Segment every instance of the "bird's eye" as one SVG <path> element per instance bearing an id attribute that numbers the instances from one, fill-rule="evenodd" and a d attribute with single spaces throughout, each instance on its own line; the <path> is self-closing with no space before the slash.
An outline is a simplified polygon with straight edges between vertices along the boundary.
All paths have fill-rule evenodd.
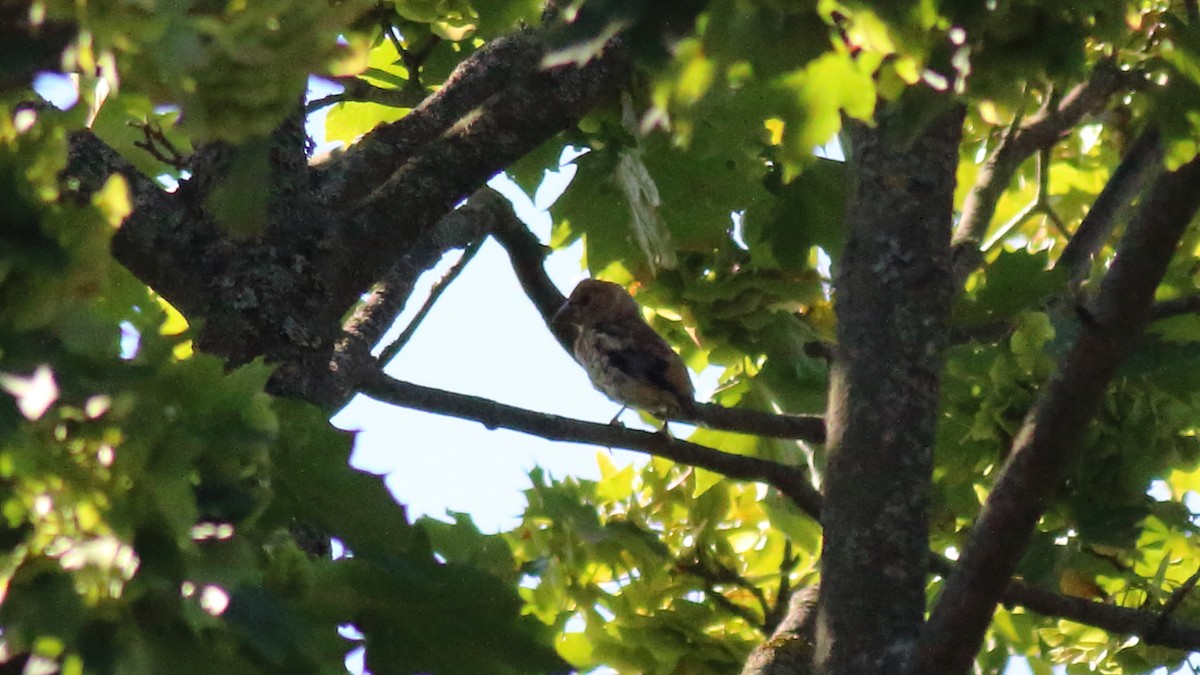
<path id="1" fill-rule="evenodd" d="M 578 306 L 586 306 L 590 303 L 591 297 L 588 295 L 583 295 L 577 299 L 575 304 Z"/>

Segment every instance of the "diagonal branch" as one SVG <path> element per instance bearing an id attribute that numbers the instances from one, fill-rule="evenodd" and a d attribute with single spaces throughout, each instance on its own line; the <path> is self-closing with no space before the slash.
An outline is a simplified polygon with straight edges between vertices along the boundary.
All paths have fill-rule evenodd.
<path id="1" fill-rule="evenodd" d="M 552 440 L 591 444 L 638 451 L 717 472 L 734 479 L 761 482 L 774 487 L 815 518 L 820 516 L 820 496 L 798 468 L 754 457 L 731 454 L 671 437 L 662 433 L 654 433 L 612 425 L 581 421 L 510 406 L 479 397 L 439 390 L 397 380 L 376 369 L 367 369 L 358 380 L 358 390 L 371 398 L 396 405 L 479 422 L 489 429 L 503 428 L 527 433 Z"/>
<path id="2" fill-rule="evenodd" d="M 1026 548 L 1033 529 L 1060 484 L 1067 469 L 1079 452 L 1084 433 L 1117 369 L 1131 351 L 1149 318 L 1154 291 L 1166 270 L 1182 234 L 1200 206 L 1200 192 L 1194 188 L 1200 178 L 1200 156 L 1177 170 L 1158 177 L 1121 243 L 1077 340 L 1061 361 L 1057 373 L 1047 383 L 1013 443 L 1013 449 L 971 534 L 957 572 L 951 575 L 921 637 L 912 673 L 967 673 L 999 599 Z"/>
<path id="3" fill-rule="evenodd" d="M 990 224 L 999 200 L 1023 162 L 1033 154 L 1054 144 L 1086 115 L 1103 109 L 1112 95 L 1130 85 L 1131 75 L 1119 70 L 1113 62 L 1106 59 L 1095 66 L 1088 80 L 1069 92 L 1057 106 L 1048 106 L 1021 122 L 1004 137 L 980 168 L 976 182 L 965 199 L 959 223 L 954 234 L 953 243 L 956 250 L 956 278 L 963 281 L 982 259 L 977 248 Z"/>
<path id="4" fill-rule="evenodd" d="M 428 97 L 410 113 L 396 122 L 379 126 L 346 151 L 321 167 L 323 178 L 322 197 L 330 203 L 347 204 L 362 197 L 378 186 L 415 154 L 421 146 L 434 140 L 490 97 L 508 87 L 521 84 L 535 71 L 542 55 L 540 43 L 531 30 L 495 39 L 462 61 L 438 91 Z"/>
<path id="5" fill-rule="evenodd" d="M 469 244 L 464 250 L 459 259 L 449 271 L 433 285 L 425 302 L 396 339 L 381 351 L 379 358 L 380 362 L 385 364 L 395 357 L 411 339 L 442 295 L 462 272 L 466 266 L 482 247 L 483 240 L 479 239 Z"/>
<path id="6" fill-rule="evenodd" d="M 1113 173 L 1055 263 L 1055 268 L 1069 271 L 1071 278 L 1077 282 L 1086 275 L 1091 260 L 1101 248 L 1110 235 L 1118 220 L 1149 181 L 1162 170 L 1163 149 L 1158 131 L 1152 126 L 1141 133 Z"/>
<path id="7" fill-rule="evenodd" d="M 557 133 L 571 126 L 591 109 L 617 91 L 629 74 L 629 64 L 621 47 L 611 45 L 602 56 L 579 68 L 567 67 L 527 73 L 513 82 L 497 76 L 501 90 L 477 103 L 456 118 L 422 122 L 420 108 L 392 126 L 384 126 L 362 141 L 374 148 L 370 161 L 385 166 L 400 165 L 371 186 L 369 193 L 342 202 L 347 212 L 329 249 L 334 252 L 323 265 L 340 272 L 330 293 L 333 304 L 351 304 L 413 240 L 459 201 L 479 188 L 495 173 Z M 386 137 L 406 131 L 426 141 L 415 155 L 387 142 Z M 540 48 L 535 42 L 526 55 L 540 55 Z M 342 181 L 355 172 L 352 165 L 339 176 Z M 426 100 L 432 113 L 435 96 Z M 370 173 L 379 180 L 378 170 Z"/>
<path id="8" fill-rule="evenodd" d="M 1179 607 L 1200 581 L 1200 567 L 1187 580 L 1176 589 L 1164 604 L 1150 629 L 1151 637 L 1156 637 L 1170 617 Z"/>
<path id="9" fill-rule="evenodd" d="M 365 352 L 371 349 L 391 327 L 402 311 L 419 276 L 432 267 L 450 250 L 467 247 L 482 240 L 488 233 L 497 229 L 506 218 L 515 216 L 509 203 L 493 190 L 485 187 L 479 190 L 460 207 L 448 213 L 436 223 L 422 239 L 395 262 L 373 291 L 355 310 L 343 327 L 344 335 L 339 351 Z"/>

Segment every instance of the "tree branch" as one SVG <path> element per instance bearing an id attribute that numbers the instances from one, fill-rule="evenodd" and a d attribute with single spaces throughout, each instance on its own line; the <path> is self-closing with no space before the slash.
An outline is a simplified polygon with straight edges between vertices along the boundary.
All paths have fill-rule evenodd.
<path id="1" fill-rule="evenodd" d="M 1187 580 L 1176 589 L 1164 604 L 1156 619 L 1150 631 L 1153 637 L 1162 627 L 1162 626 L 1178 608 L 1195 587 L 1200 580 L 1200 567 Z"/>
<path id="2" fill-rule="evenodd" d="M 363 353 L 374 347 L 392 325 L 402 311 L 419 276 L 432 267 L 449 251 L 467 247 L 482 240 L 487 234 L 495 230 L 503 219 L 513 214 L 510 204 L 491 188 L 484 187 L 461 206 L 445 215 L 422 239 L 422 243 L 409 250 L 396 262 L 366 300 L 359 305 L 344 326 L 345 335 L 352 339 Z"/>
<path id="3" fill-rule="evenodd" d="M 358 381 L 358 390 L 371 398 L 396 405 L 479 422 L 489 429 L 505 428 L 553 440 L 590 444 L 638 451 L 713 471 L 738 480 L 761 482 L 776 488 L 814 518 L 820 518 L 820 497 L 799 468 L 753 457 L 731 454 L 671 437 L 662 433 L 653 433 L 612 425 L 581 421 L 510 406 L 479 397 L 443 391 L 393 379 L 377 369 L 365 369 Z"/>
<path id="4" fill-rule="evenodd" d="M 1087 274 L 1090 262 L 1110 235 L 1118 219 L 1132 203 L 1135 197 L 1141 193 L 1148 181 L 1155 177 L 1162 169 L 1163 150 L 1158 131 L 1152 127 L 1141 133 L 1113 173 L 1060 255 L 1054 267 L 1069 270 L 1072 279 L 1078 282 Z"/>
<path id="5" fill-rule="evenodd" d="M 1105 60 L 1095 66 L 1088 80 L 1069 92 L 1057 106 L 1044 108 L 1034 115 L 1024 120 L 999 143 L 980 168 L 976 181 L 964 202 L 960 219 L 953 238 L 956 257 L 956 281 L 961 283 L 982 260 L 978 247 L 989 226 L 999 200 L 1023 162 L 1035 152 L 1053 145 L 1086 115 L 1103 109 L 1112 95 L 1130 83 L 1129 74 L 1121 72 L 1112 61 Z"/>
<path id="6" fill-rule="evenodd" d="M 813 672 L 812 665 L 815 648 L 815 636 L 819 587 L 815 585 L 798 589 L 791 594 L 783 620 L 769 639 L 756 647 L 747 660 L 741 675 L 807 675 Z"/>
<path id="7" fill-rule="evenodd" d="M 1058 371 L 1044 387 L 1013 443 L 1013 448 L 971 533 L 957 572 L 951 575 L 920 639 L 914 673 L 966 673 L 980 645 L 993 611 L 1028 543 L 1031 532 L 1059 486 L 1066 470 L 1078 453 L 1086 429 L 1119 365 L 1128 356 L 1149 318 L 1152 298 L 1183 232 L 1200 205 L 1200 190 L 1194 189 L 1200 178 L 1200 157 L 1175 171 L 1159 176 L 1119 245 L 1117 254 L 1100 287 L 1096 302 L 1076 341 L 1060 363 Z"/>
<path id="8" fill-rule="evenodd" d="M 484 187 L 457 209 L 447 214 L 397 261 L 363 301 L 356 306 L 336 342 L 330 362 L 326 368 L 300 367 L 286 363 L 277 370 L 271 381 L 272 391 L 292 396 L 299 396 L 332 410 L 345 405 L 353 394 L 353 378 L 361 364 L 369 361 L 369 352 L 391 327 L 404 308 L 420 275 L 435 265 L 448 251 L 479 244 L 506 214 L 515 217 L 509 203 L 495 191 Z M 431 295 L 428 305 L 437 298 Z"/>
<path id="9" fill-rule="evenodd" d="M 749 608 L 732 601 L 717 589 L 717 585 L 726 585 L 735 587 L 754 596 L 758 602 L 764 618 L 769 609 L 763 591 L 732 570 L 724 567 L 718 562 L 705 559 L 697 550 L 697 560 L 676 562 L 679 570 L 700 580 L 712 601 L 728 612 L 740 618 L 750 626 L 763 631 L 764 625 L 763 619 L 758 616 Z"/>
<path id="10" fill-rule="evenodd" d="M 542 47 L 532 31 L 524 31 L 492 41 L 462 61 L 438 91 L 430 95 L 407 115 L 395 122 L 378 126 L 350 148 L 322 166 L 322 198 L 328 203 L 347 205 L 361 198 L 380 185 L 414 155 L 420 147 L 436 138 L 493 95 L 510 86 L 516 86 L 535 72 L 542 55 Z"/>
<path id="11" fill-rule="evenodd" d="M 211 247 L 218 238 L 217 233 L 192 218 L 179 194 L 165 191 L 87 129 L 82 129 L 69 135 L 67 166 L 63 173 L 74 180 L 74 199 L 88 199 L 114 173 L 122 175 L 128 183 L 133 210 L 113 236 L 111 250 L 116 260 L 188 316 L 199 316 L 208 310 L 211 299 L 207 285 L 214 271 L 222 267 L 229 254 Z M 174 253 L 188 247 L 195 264 L 178 266 Z"/>
<path id="12" fill-rule="evenodd" d="M 448 272 L 432 286 L 428 297 L 411 321 L 394 341 L 381 351 L 379 359 L 381 364 L 385 364 L 395 357 L 412 338 L 423 321 L 444 292 L 454 280 L 458 277 L 482 246 L 483 240 L 477 240 L 468 245 L 464 250 L 460 258 Z"/>
<path id="13" fill-rule="evenodd" d="M 326 265 L 341 271 L 331 301 L 348 305 L 386 270 L 386 266 L 411 245 L 413 236 L 424 230 L 465 196 L 482 186 L 488 178 L 556 133 L 567 128 L 617 89 L 628 77 L 629 65 L 621 49 L 610 46 L 604 55 L 579 68 L 572 66 L 530 73 L 514 82 L 498 82 L 503 88 L 450 121 L 439 114 L 432 123 L 413 112 L 397 123 L 414 118 L 408 126 L 385 126 L 363 141 L 374 147 L 370 162 L 388 166 L 403 158 L 401 166 L 360 199 L 344 204 L 348 209 Z M 414 156 L 385 140 L 408 129 L 410 142 L 414 128 L 416 135 L 428 140 Z M 540 56 L 540 47 L 534 44 L 525 56 Z M 425 113 L 438 109 L 430 96 Z M 461 87 L 447 83 L 446 89 Z"/>
<path id="14" fill-rule="evenodd" d="M 329 79 L 343 86 L 343 91 L 310 101 L 305 107 L 306 114 L 314 112 L 328 106 L 345 102 L 368 102 L 398 108 L 415 108 L 426 98 L 426 93 L 416 86 L 407 86 L 397 89 L 390 89 L 376 86 L 359 77 L 335 77 Z"/>
<path id="15" fill-rule="evenodd" d="M 554 323 L 551 319 L 566 300 L 545 272 L 544 263 L 548 250 L 510 210 L 501 217 L 492 233 L 508 254 L 517 277 L 523 289 L 535 306 L 548 328 L 568 354 L 573 354 L 574 335 L 568 326 Z M 776 414 L 746 409 L 726 408 L 717 404 L 698 404 L 690 415 L 678 417 L 679 421 L 691 423 L 714 429 L 745 433 L 766 437 L 794 439 L 817 443 L 825 442 L 825 426 L 823 418 L 819 416 Z"/>
<path id="16" fill-rule="evenodd" d="M 517 278 L 523 290 L 563 349 L 569 354 L 573 353 L 574 334 L 569 331 L 570 326 L 552 321 L 554 315 L 567 300 L 544 270 L 545 259 L 550 252 L 511 210 L 500 220 L 492 235 L 503 247 L 507 253 Z"/>
<path id="17" fill-rule="evenodd" d="M 763 437 L 801 440 L 813 443 L 824 443 L 826 439 L 825 421 L 822 416 L 772 413 L 749 409 L 737 408 L 730 408 L 710 403 L 697 403 L 691 414 L 678 417 L 679 421 L 688 422 L 712 429 L 751 434 Z"/>
<path id="18" fill-rule="evenodd" d="M 1176 649 L 1195 650 L 1200 647 L 1200 626 L 1185 623 L 1171 619 L 1165 607 L 1162 611 L 1141 610 L 1121 607 L 1086 599 L 1061 595 L 1015 580 L 1010 582 L 1003 596 L 1004 604 L 1015 604 L 1048 617 L 1058 617 L 1101 628 L 1116 635 L 1135 635 L 1147 644 Z"/>
<path id="19" fill-rule="evenodd" d="M 1186 314 L 1200 313 L 1200 295 L 1191 295 L 1173 299 L 1157 302 L 1151 307 L 1151 320 L 1158 320 Z"/>

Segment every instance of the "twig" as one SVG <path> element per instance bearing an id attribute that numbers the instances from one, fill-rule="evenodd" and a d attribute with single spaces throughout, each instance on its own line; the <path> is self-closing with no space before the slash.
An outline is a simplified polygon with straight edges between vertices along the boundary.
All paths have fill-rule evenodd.
<path id="1" fill-rule="evenodd" d="M 765 610 L 764 631 L 769 635 L 774 633 L 783 619 L 787 611 L 787 606 L 791 591 L 790 573 L 794 570 L 800 559 L 794 552 L 794 548 L 790 539 L 785 539 L 784 548 L 780 565 L 780 584 L 773 603 L 769 610 Z"/>
<path id="2" fill-rule="evenodd" d="M 717 472 L 733 479 L 760 482 L 773 486 L 809 515 L 819 519 L 820 497 L 798 468 L 754 457 L 731 454 L 657 433 L 571 419 L 507 405 L 479 397 L 445 391 L 396 380 L 373 368 L 362 374 L 358 387 L 359 392 L 383 402 L 479 422 L 489 429 L 505 428 L 549 439 L 639 451 Z"/>
<path id="3" fill-rule="evenodd" d="M 379 360 L 380 364 L 386 364 L 407 344 L 437 301 L 453 281 L 458 277 L 482 246 L 483 240 L 479 239 L 468 245 L 457 262 L 431 289 L 428 297 L 413 319 L 397 338 L 380 353 Z"/>
<path id="4" fill-rule="evenodd" d="M 425 92 L 418 86 L 407 85 L 398 89 L 392 89 L 375 86 L 358 76 L 329 78 L 334 82 L 344 87 L 342 92 L 328 95 L 309 102 L 305 107 L 305 113 L 311 113 L 331 105 L 344 102 L 368 102 L 398 108 L 414 108 L 424 100 Z"/>
<path id="5" fill-rule="evenodd" d="M 381 30 L 391 43 L 398 54 L 403 56 L 405 50 L 398 36 L 396 35 L 394 26 L 389 19 L 390 12 L 385 14 L 381 11 L 380 24 Z"/>
<path id="6" fill-rule="evenodd" d="M 129 125 L 139 129 L 143 132 L 144 140 L 134 141 L 133 145 L 145 151 L 157 160 L 178 170 L 184 170 L 190 165 L 192 157 L 182 153 L 170 142 L 159 125 L 146 121 L 140 122 L 130 121 Z"/>
<path id="7" fill-rule="evenodd" d="M 732 601 L 717 589 L 717 585 L 731 585 L 751 593 L 758 600 L 762 612 L 765 617 L 768 610 L 765 597 L 760 589 L 736 573 L 714 561 L 701 559 L 701 553 L 697 551 L 697 560 L 693 562 L 680 562 L 678 568 L 682 572 L 697 577 L 703 584 L 705 591 L 713 601 L 727 611 L 742 619 L 748 624 L 767 633 L 762 619 L 755 615 L 751 610 Z M 708 565 L 717 566 L 716 575 Z"/>
<path id="8" fill-rule="evenodd" d="M 511 206 L 488 187 L 474 194 L 463 206 L 445 215 L 422 240 L 391 266 L 366 299 L 357 306 L 351 316 L 343 325 L 343 334 L 336 349 L 335 358 L 349 368 L 349 360 L 362 359 L 391 327 L 405 307 L 418 277 L 436 264 L 447 251 L 456 248 L 468 248 L 474 243 L 480 242 L 486 234 L 494 228 L 500 211 L 511 213 Z"/>
<path id="9" fill-rule="evenodd" d="M 1164 604 L 1158 616 L 1150 630 L 1151 635 L 1155 634 L 1177 609 L 1200 581 L 1200 567 L 1181 586 L 1176 589 Z"/>
<path id="10" fill-rule="evenodd" d="M 399 49 L 399 53 L 403 63 L 408 71 L 410 81 L 418 86 L 423 87 L 421 79 L 421 69 L 434 48 L 441 42 L 441 38 L 436 35 L 431 35 L 428 42 L 419 49 L 415 51 Z"/>
<path id="11" fill-rule="evenodd" d="M 1120 71 L 1112 61 L 1106 59 L 1095 66 L 1088 80 L 1071 91 L 1055 106 L 1045 106 L 1037 113 L 1014 125 L 980 168 L 976 182 L 964 202 L 959 224 L 954 234 L 953 243 L 956 250 L 956 280 L 962 282 L 983 258 L 976 248 L 989 226 L 1000 198 L 1024 160 L 1041 149 L 1050 147 L 1079 122 L 1085 115 L 1102 109 L 1114 93 L 1129 84 L 1131 75 Z"/>

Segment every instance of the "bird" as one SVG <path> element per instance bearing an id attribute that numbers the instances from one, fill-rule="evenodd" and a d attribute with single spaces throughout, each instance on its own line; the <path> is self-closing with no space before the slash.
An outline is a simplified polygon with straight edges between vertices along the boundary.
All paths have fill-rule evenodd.
<path id="1" fill-rule="evenodd" d="M 694 387 L 682 358 L 643 320 L 639 306 L 623 287 L 615 283 L 593 279 L 586 279 L 579 283 L 551 321 L 560 328 L 574 328 L 575 336 L 572 347 L 575 359 L 584 367 L 595 388 L 617 403 L 645 411 L 664 421 L 678 418 L 695 411 Z"/>

